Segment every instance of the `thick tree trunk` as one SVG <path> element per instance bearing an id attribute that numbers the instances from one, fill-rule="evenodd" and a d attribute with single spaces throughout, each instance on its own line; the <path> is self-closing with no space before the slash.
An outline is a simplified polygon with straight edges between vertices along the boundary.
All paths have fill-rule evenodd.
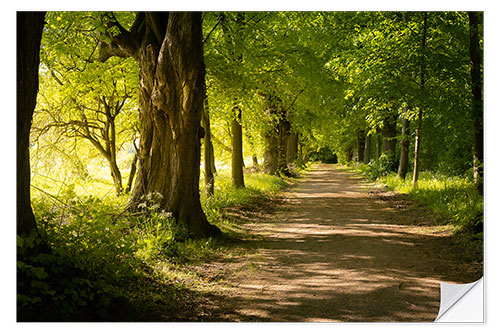
<path id="1" fill-rule="evenodd" d="M 34 215 L 31 207 L 30 188 L 30 180 L 29 139 L 33 114 L 36 103 L 38 88 L 38 76 L 40 45 L 44 23 L 45 12 L 17 12 L 17 50 L 16 54 L 17 84 L 17 95 L 16 99 L 17 109 L 17 119 L 16 123 L 17 131 L 17 145 L 16 149 L 17 159 L 16 169 L 17 173 L 16 214 L 16 224 L 17 234 L 21 236 L 28 236 L 33 233 L 38 233 Z"/>
<path id="2" fill-rule="evenodd" d="M 140 65 L 140 86 L 139 90 L 141 131 L 139 154 L 139 168 L 136 181 L 128 204 L 128 208 L 135 208 L 142 201 L 144 196 L 150 193 L 159 193 L 161 198 L 159 203 L 163 209 L 172 213 L 174 217 L 192 236 L 203 237 L 221 233 L 218 228 L 209 224 L 201 207 L 199 191 L 200 153 L 202 130 L 200 125 L 205 95 L 205 67 L 203 59 L 202 28 L 201 13 L 187 12 L 173 12 L 169 13 L 150 12 L 139 14 L 129 33 L 113 19 L 108 25 L 118 27 L 120 34 L 108 34 L 113 43 L 101 43 L 101 59 L 105 60 L 110 56 L 133 56 Z"/>
<path id="3" fill-rule="evenodd" d="M 241 110 L 238 106 L 234 109 L 236 116 L 232 121 L 231 125 L 232 139 L 232 180 L 233 186 L 238 187 L 245 187 L 244 183 L 243 168 L 243 158 L 242 137 L 241 114 Z"/>
<path id="4" fill-rule="evenodd" d="M 419 108 L 418 115 L 415 142 L 414 166 L 412 184 L 412 188 L 416 188 L 418 183 L 420 163 L 421 141 L 422 140 L 421 135 L 422 120 L 423 114 L 422 108 Z M 427 24 L 427 12 L 424 13 L 423 28 L 422 38 L 421 45 L 421 57 L 420 80 L 420 88 L 422 92 L 422 95 L 424 95 L 425 83 L 425 50 L 426 46 Z"/>
<path id="5" fill-rule="evenodd" d="M 136 60 L 139 64 L 139 109 L 140 131 L 138 157 L 138 163 L 136 179 L 128 202 L 127 207 L 133 209 L 143 200 L 148 191 L 149 184 L 155 181 L 150 175 L 151 169 L 154 167 L 151 159 L 153 154 L 152 149 L 154 130 L 155 128 L 153 114 L 153 107 L 151 97 L 155 75 L 155 71 L 158 55 L 159 47 L 153 44 L 149 44 L 149 47 L 140 47 Z M 165 174 L 164 177 L 168 178 L 169 176 Z M 160 132 L 166 132 L 166 129 Z"/>
<path id="6" fill-rule="evenodd" d="M 480 37 L 479 26 L 481 22 L 480 13 L 476 12 L 469 12 L 470 47 L 469 48 L 471 68 L 470 66 L 472 89 L 472 115 L 474 127 L 474 153 L 473 157 L 474 179 L 478 192 L 482 195 L 484 194 L 483 165 L 484 152 L 483 133 L 483 120 L 482 73 L 481 50 L 479 41 Z"/>
<path id="7" fill-rule="evenodd" d="M 397 115 L 394 113 L 385 118 L 383 122 L 382 133 L 383 138 L 382 147 L 382 153 L 395 153 L 396 149 L 396 145 L 397 125 L 396 123 Z"/>
<path id="8" fill-rule="evenodd" d="M 409 132 L 410 122 L 407 117 L 407 106 L 405 105 L 403 114 L 402 119 L 402 129 L 400 143 L 400 158 L 398 170 L 398 174 L 399 178 L 404 179 L 406 178 L 407 171 L 409 159 Z"/>
<path id="9" fill-rule="evenodd" d="M 363 163 L 365 164 L 369 164 L 370 163 L 371 147 L 371 135 L 367 135 L 365 141 L 365 146 Z"/>
<path id="10" fill-rule="evenodd" d="M 215 164 L 215 160 L 213 146 L 211 138 L 210 122 L 209 111 L 208 106 L 205 99 L 204 107 L 204 111 L 202 117 L 202 125 L 204 129 L 204 167 L 205 189 L 208 196 L 214 196 L 214 184 Z"/>

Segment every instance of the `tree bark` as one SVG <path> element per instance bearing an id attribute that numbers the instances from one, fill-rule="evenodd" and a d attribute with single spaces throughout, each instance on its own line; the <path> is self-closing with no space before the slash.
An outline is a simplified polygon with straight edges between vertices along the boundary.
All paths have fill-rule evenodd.
<path id="1" fill-rule="evenodd" d="M 396 144 L 397 126 L 396 121 L 397 115 L 393 112 L 388 116 L 384 119 L 383 123 L 382 132 L 383 139 L 382 146 L 382 153 L 395 153 L 396 149 Z"/>
<path id="2" fill-rule="evenodd" d="M 245 187 L 244 183 L 243 168 L 243 160 L 242 137 L 241 114 L 241 110 L 237 105 L 233 111 L 235 112 L 235 116 L 232 121 L 231 125 L 232 143 L 232 180 L 233 185 L 237 188 Z"/>
<path id="3" fill-rule="evenodd" d="M 208 196 L 214 196 L 214 175 L 216 171 L 215 168 L 215 160 L 213 146 L 211 138 L 209 111 L 207 100 L 205 100 L 204 107 L 204 111 L 202 117 L 202 125 L 204 129 L 204 168 L 205 188 Z"/>
<path id="4" fill-rule="evenodd" d="M 369 164 L 370 163 L 371 147 L 371 135 L 367 135 L 365 141 L 365 146 L 363 163 L 365 164 Z"/>
<path id="5" fill-rule="evenodd" d="M 29 139 L 32 120 L 36 102 L 39 82 L 38 76 L 40 45 L 44 23 L 45 12 L 17 12 L 17 35 L 16 39 L 17 43 L 16 59 L 17 79 L 16 85 L 17 91 L 16 101 L 17 107 L 17 118 L 16 122 L 17 136 L 17 145 L 16 150 L 17 158 L 16 165 L 17 169 L 16 218 L 16 231 L 19 236 L 28 236 L 34 233 L 38 235 L 38 231 L 31 205 L 30 190 L 30 176 Z"/>
<path id="6" fill-rule="evenodd" d="M 484 153 L 483 122 L 483 103 L 482 88 L 483 84 L 482 79 L 482 68 L 479 26 L 481 23 L 480 13 L 476 12 L 468 12 L 469 20 L 470 46 L 469 45 L 470 63 L 470 69 L 472 88 L 472 114 L 474 129 L 474 150 L 473 159 L 474 181 L 478 191 L 481 195 L 484 195 L 483 164 Z"/>
<path id="7" fill-rule="evenodd" d="M 136 208 L 146 194 L 159 193 L 161 198 L 159 203 L 163 209 L 172 213 L 177 222 L 193 237 L 203 237 L 221 233 L 218 228 L 209 224 L 201 207 L 199 191 L 200 153 L 202 130 L 200 125 L 205 95 L 205 66 L 203 58 L 202 29 L 201 13 L 187 12 L 149 13 L 139 13 L 130 31 L 125 30 L 115 19 L 108 20 L 108 27 L 118 27 L 120 34 L 107 34 L 112 43 L 101 43 L 101 61 L 111 56 L 132 56 L 138 62 L 140 69 L 140 80 L 139 91 L 141 132 L 139 152 L 139 167 L 136 181 L 127 208 Z"/>
<path id="8" fill-rule="evenodd" d="M 415 134 L 415 145 L 414 164 L 412 184 L 412 188 L 416 188 L 418 183 L 419 171 L 420 165 L 421 139 L 421 132 L 423 112 L 421 106 L 418 111 L 417 127 Z M 426 46 L 427 24 L 427 12 L 424 13 L 423 28 L 421 46 L 421 53 L 420 84 L 420 88 L 424 93 L 425 85 L 425 50 Z"/>
<path id="9" fill-rule="evenodd" d="M 406 178 L 407 171 L 409 159 L 408 154 L 409 156 L 409 132 L 410 122 L 407 117 L 407 107 L 405 104 L 402 119 L 402 129 L 400 143 L 400 158 L 398 170 L 398 174 L 399 178 L 404 179 Z"/>

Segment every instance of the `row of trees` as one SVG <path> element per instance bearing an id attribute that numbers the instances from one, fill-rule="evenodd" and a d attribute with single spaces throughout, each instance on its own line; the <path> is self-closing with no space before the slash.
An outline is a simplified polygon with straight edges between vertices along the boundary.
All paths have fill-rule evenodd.
<path id="1" fill-rule="evenodd" d="M 25 106 L 28 88 L 19 84 L 30 84 L 36 96 L 38 62 L 41 85 L 31 134 L 32 156 L 38 169 L 55 162 L 45 156 L 66 156 L 78 176 L 85 177 L 89 175 L 79 156 L 96 153 L 107 162 L 117 195 L 131 191 L 127 208 L 135 209 L 146 193 L 161 193 L 161 206 L 172 214 L 194 237 L 218 234 L 218 229 L 207 222 L 201 206 L 199 188 L 201 147 L 203 151 L 205 191 L 213 195 L 217 161 L 230 163 L 234 187 L 245 187 L 243 168 L 247 162 L 269 174 L 289 175 L 291 166 L 303 163 L 311 152 L 325 147 L 336 153 L 341 160 L 367 163 L 384 153 L 399 159 L 399 175 L 404 178 L 413 160 L 413 182 L 417 185 L 419 169 L 438 168 L 443 172 L 465 173 L 473 166 L 476 183 L 482 192 L 482 15 L 478 13 L 448 12 L 299 12 L 121 13 L 50 12 L 49 14 L 18 13 L 18 38 L 33 45 L 18 44 L 18 136 L 18 188 L 18 234 L 26 234 L 36 229 L 29 205 L 29 132 L 34 100 Z M 130 154 L 127 186 L 123 188 L 118 156 Z M 38 55 L 41 44 L 40 58 L 30 60 L 37 65 L 27 65 L 23 57 Z M 23 71 L 29 72 L 30 78 L 22 79 Z"/>
<path id="2" fill-rule="evenodd" d="M 379 142 L 379 135 L 383 137 L 382 152 L 396 153 L 396 140 L 399 140 L 400 153 L 398 175 L 404 179 L 408 170 L 410 139 L 414 132 L 413 169 L 413 183 L 416 187 L 420 167 L 445 169 L 463 174 L 474 162 L 474 178 L 480 192 L 482 192 L 482 161 L 483 157 L 482 136 L 482 96 L 480 26 L 481 16 L 477 13 L 449 13 L 423 12 L 419 13 L 404 13 L 352 14 L 356 19 L 350 20 L 354 38 L 350 38 L 330 67 L 343 74 L 343 80 L 348 81 L 347 107 L 345 117 L 355 135 L 351 138 L 351 142 L 340 142 L 337 147 L 344 146 L 347 161 L 354 151 L 359 162 L 368 162 L 372 135 Z M 400 136 L 397 129 L 398 118 L 401 122 Z M 472 145 L 475 158 L 471 158 Z M 380 147 L 375 155 L 380 156 Z"/>

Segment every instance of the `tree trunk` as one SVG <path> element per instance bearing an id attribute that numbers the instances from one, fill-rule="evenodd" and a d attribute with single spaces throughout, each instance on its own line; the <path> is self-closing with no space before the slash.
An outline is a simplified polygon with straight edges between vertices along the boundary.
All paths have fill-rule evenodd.
<path id="1" fill-rule="evenodd" d="M 16 200 L 16 231 L 19 236 L 28 236 L 33 233 L 38 234 L 35 218 L 31 207 L 30 188 L 30 179 L 29 138 L 34 109 L 35 108 L 39 83 L 38 76 L 40 45 L 44 23 L 45 12 L 17 12 L 17 47 L 16 58 L 17 80 L 17 94 L 16 98 L 17 110 L 17 119 L 16 123 L 17 131 L 17 145 L 16 149 L 17 157 L 16 169 L 17 173 Z"/>
<path id="2" fill-rule="evenodd" d="M 353 156 L 352 152 L 352 148 L 353 147 L 349 146 L 345 149 L 345 158 L 347 163 L 350 163 L 352 160 Z"/>
<path id="3" fill-rule="evenodd" d="M 378 161 L 381 155 L 381 141 L 380 132 L 379 134 L 377 129 L 376 138 L 376 152 L 375 159 Z"/>
<path id="4" fill-rule="evenodd" d="M 237 105 L 234 110 L 237 116 L 232 120 L 231 126 L 232 138 L 232 180 L 233 186 L 238 188 L 245 187 L 244 183 L 243 168 L 243 161 L 242 138 L 241 114 L 241 110 Z"/>
<path id="5" fill-rule="evenodd" d="M 468 12 L 469 20 L 470 44 L 469 50 L 470 56 L 470 69 L 472 88 L 472 114 L 474 129 L 474 153 L 473 157 L 474 181 L 479 193 L 484 195 L 483 164 L 484 145 L 483 140 L 483 120 L 482 73 L 482 63 L 481 59 L 480 36 L 479 26 L 481 23 L 480 13 L 476 12 Z"/>
<path id="6" fill-rule="evenodd" d="M 287 144 L 288 138 L 290 134 L 290 130 L 291 126 L 289 122 L 286 118 L 285 110 L 279 107 L 281 115 L 278 125 L 278 170 L 280 175 L 291 176 L 290 170 L 288 169 L 286 151 L 287 153 Z"/>
<path id="7" fill-rule="evenodd" d="M 365 164 L 369 164 L 370 163 L 371 147 L 371 135 L 367 135 L 365 141 L 365 146 L 363 163 Z"/>
<path id="8" fill-rule="evenodd" d="M 418 182 L 420 162 L 421 140 L 421 132 L 423 112 L 421 107 L 418 111 L 418 116 L 415 141 L 414 168 L 413 173 L 412 188 L 416 188 Z M 420 88 L 422 92 L 422 95 L 424 95 L 425 83 L 425 50 L 426 46 L 427 24 L 427 13 L 424 11 L 423 31 L 422 35 L 421 48 L 422 49 L 421 54 L 420 82 Z"/>
<path id="9" fill-rule="evenodd" d="M 360 132 L 359 132 L 356 138 L 356 149 L 357 155 L 356 162 L 361 163 L 364 161 L 365 140 L 365 136 L 363 131 L 362 131 Z"/>
<path id="10" fill-rule="evenodd" d="M 138 152 L 137 151 L 135 152 L 133 160 L 131 164 L 131 168 L 127 184 L 125 191 L 125 193 L 129 193 L 132 187 L 133 181 L 136 173 L 137 167 L 138 156 Z"/>
<path id="11" fill-rule="evenodd" d="M 208 196 L 214 196 L 214 185 L 215 163 L 214 152 L 211 137 L 210 122 L 208 104 L 205 99 L 204 107 L 204 111 L 202 117 L 202 125 L 204 129 L 204 167 L 205 189 Z"/>
<path id="12" fill-rule="evenodd" d="M 121 173 L 118 167 L 116 160 L 116 156 L 114 156 L 108 161 L 110 166 L 111 174 L 115 188 L 115 189 L 117 196 L 119 196 L 123 193 L 122 180 Z"/>
<path id="13" fill-rule="evenodd" d="M 396 122 L 397 116 L 394 112 L 392 114 L 386 117 L 383 122 L 382 133 L 383 138 L 382 147 L 382 153 L 395 153 L 396 149 L 396 144 L 397 126 Z"/>
<path id="14" fill-rule="evenodd" d="M 218 228 L 209 224 L 201 207 L 199 191 L 200 153 L 202 130 L 200 125 L 205 95 L 205 67 L 203 57 L 202 28 L 201 13 L 189 12 L 149 12 L 139 13 L 130 31 L 126 30 L 113 18 L 108 21 L 108 27 L 118 28 L 119 34 L 108 33 L 111 43 L 101 42 L 100 52 L 101 60 L 105 60 L 111 56 L 133 56 L 140 65 L 140 78 L 139 92 L 141 131 L 139 154 L 139 167 L 136 181 L 127 208 L 136 208 L 146 194 L 159 193 L 161 197 L 159 203 L 163 209 L 172 213 L 177 222 L 181 225 L 194 237 L 210 236 L 221 232 Z"/>
<path id="15" fill-rule="evenodd" d="M 264 137 L 265 145 L 263 166 L 262 170 L 264 174 L 277 175 L 278 173 L 278 141 L 277 134 L 272 131 L 265 134 Z"/>
<path id="16" fill-rule="evenodd" d="M 294 165 L 297 159 L 298 143 L 298 134 L 293 131 L 292 131 L 288 137 L 287 142 L 287 151 L 286 156 L 288 165 Z"/>
<path id="17" fill-rule="evenodd" d="M 406 178 L 407 171 L 409 158 L 408 156 L 409 152 L 409 132 L 410 122 L 407 117 L 407 107 L 405 104 L 402 119 L 402 129 L 400 143 L 400 158 L 398 170 L 398 174 L 399 178 L 404 179 Z"/>
<path id="18" fill-rule="evenodd" d="M 412 183 L 412 187 L 415 188 L 418 182 L 419 173 L 420 161 L 420 155 L 421 147 L 420 149 L 421 139 L 422 115 L 422 111 L 420 108 L 418 112 L 417 126 L 415 132 L 415 140 L 414 161 L 414 166 Z"/>
<path id="19" fill-rule="evenodd" d="M 278 112 L 276 103 L 274 95 L 266 95 L 265 98 L 266 99 L 265 110 L 266 115 L 268 116 L 269 122 L 267 129 L 264 135 L 265 148 L 264 149 L 263 167 L 262 169 L 263 173 L 273 175 L 278 175 L 279 160 L 279 123 L 276 122 L 275 118 Z"/>

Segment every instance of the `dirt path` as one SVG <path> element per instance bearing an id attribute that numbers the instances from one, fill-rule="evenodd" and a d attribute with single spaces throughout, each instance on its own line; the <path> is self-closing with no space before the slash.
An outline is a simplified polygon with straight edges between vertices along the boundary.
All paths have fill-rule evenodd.
<path id="1" fill-rule="evenodd" d="M 267 219 L 245 225 L 249 232 L 262 234 L 262 238 L 257 243 L 258 253 L 224 264 L 242 268 L 227 278 L 230 284 L 216 320 L 237 321 L 434 321 L 439 309 L 440 291 L 439 282 L 473 282 L 483 275 L 481 265 L 461 262 L 455 256 L 449 229 L 436 227 L 432 215 L 421 208 L 408 207 L 407 202 L 379 192 L 375 194 L 360 178 L 333 165 L 317 165 L 287 193 L 285 203 Z"/>

